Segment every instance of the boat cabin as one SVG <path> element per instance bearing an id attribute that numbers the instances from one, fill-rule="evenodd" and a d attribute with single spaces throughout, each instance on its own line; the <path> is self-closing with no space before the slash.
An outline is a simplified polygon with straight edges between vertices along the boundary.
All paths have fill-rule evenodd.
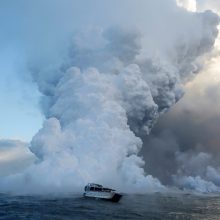
<path id="1" fill-rule="evenodd" d="M 102 192 L 111 192 L 116 190 L 114 190 L 109 188 L 105 188 L 101 185 L 92 183 L 88 183 L 90 184 L 86 185 L 84 190 L 87 191 Z"/>

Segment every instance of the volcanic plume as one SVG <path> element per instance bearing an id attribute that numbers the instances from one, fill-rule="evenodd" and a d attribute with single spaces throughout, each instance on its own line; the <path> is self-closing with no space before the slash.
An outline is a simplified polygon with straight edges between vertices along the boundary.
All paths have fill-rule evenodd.
<path id="1" fill-rule="evenodd" d="M 94 1 L 99 5 L 100 15 L 99 20 L 109 18 L 103 25 L 101 21 L 94 24 L 94 19 L 89 24 L 90 16 L 94 15 L 94 8 L 87 13 L 83 13 L 84 5 L 78 1 L 74 1 L 82 14 L 77 12 L 72 21 L 78 23 L 71 34 L 71 39 L 64 55 L 57 58 L 56 62 L 50 62 L 50 58 L 43 56 L 46 61 L 31 54 L 28 64 L 33 79 L 42 95 L 41 106 L 45 119 L 43 126 L 33 138 L 30 144 L 30 150 L 36 157 L 35 162 L 22 173 L 2 178 L 1 183 L 1 189 L 29 192 L 53 192 L 74 191 L 79 189 L 88 182 L 98 182 L 132 192 L 140 192 L 164 190 L 165 188 L 158 179 L 145 173 L 143 167 L 145 162 L 139 154 L 142 147 L 142 138 L 148 135 L 160 116 L 169 110 L 184 94 L 183 85 L 194 77 L 202 68 L 202 57 L 212 50 L 218 33 L 217 26 L 220 18 L 214 13 L 210 11 L 200 12 L 191 12 L 179 7 L 171 0 L 141 1 L 130 0 L 117 3 L 117 10 L 113 6 L 116 1 Z M 117 15 L 113 18 L 109 16 L 110 12 L 102 13 L 107 9 L 105 4 L 110 5 L 109 10 L 115 9 Z M 79 21 L 83 14 L 84 18 L 80 25 Z M 68 8 L 68 0 L 64 3 Z M 134 10 L 141 9 L 138 13 Z"/>

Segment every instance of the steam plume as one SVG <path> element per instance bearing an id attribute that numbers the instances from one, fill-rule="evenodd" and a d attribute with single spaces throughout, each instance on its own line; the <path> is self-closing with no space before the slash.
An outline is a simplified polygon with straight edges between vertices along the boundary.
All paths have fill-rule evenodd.
<path id="1" fill-rule="evenodd" d="M 218 16 L 210 11 L 202 13 L 192 13 L 180 8 L 172 1 L 167 1 L 166 8 L 162 14 L 158 14 L 158 3 L 164 4 L 160 1 L 139 2 L 145 8 L 149 7 L 155 11 L 155 15 L 141 14 L 142 21 L 134 28 L 117 21 L 109 28 L 107 24 L 99 27 L 93 27 L 75 33 L 67 55 L 63 58 L 59 57 L 59 62 L 50 66 L 37 62 L 31 64 L 32 76 L 42 94 L 41 105 L 46 118 L 43 127 L 32 139 L 30 148 L 37 158 L 37 162 L 27 169 L 24 173 L 12 176 L 2 181 L 2 188 L 8 189 L 15 180 L 19 182 L 15 190 L 21 190 L 23 185 L 27 185 L 24 190 L 32 192 L 65 191 L 77 190 L 88 182 L 98 182 L 122 189 L 126 191 L 141 192 L 162 190 L 165 188 L 158 179 L 146 174 L 143 169 L 144 163 L 143 159 L 138 155 L 142 147 L 141 136 L 149 134 L 153 126 L 161 115 L 170 109 L 183 95 L 182 84 L 192 78 L 201 68 L 199 58 L 212 49 L 217 35 Z M 127 1 L 125 6 L 131 8 L 136 5 L 136 1 Z M 123 17 L 127 17 L 128 13 L 122 10 Z M 163 29 L 165 24 L 168 29 Z M 133 18 L 132 23 L 137 21 Z"/>

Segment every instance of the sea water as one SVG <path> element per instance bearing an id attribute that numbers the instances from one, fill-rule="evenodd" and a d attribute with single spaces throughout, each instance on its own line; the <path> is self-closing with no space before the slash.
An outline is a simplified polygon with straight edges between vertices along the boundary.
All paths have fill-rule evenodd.
<path id="1" fill-rule="evenodd" d="M 39 220 L 44 219 L 52 220 L 54 219 L 65 220 L 96 219 L 100 220 L 115 219 L 129 219 L 133 220 L 137 219 L 150 220 L 172 219 L 185 220 L 204 220 L 220 220 L 220 195 L 196 195 L 183 193 L 179 194 L 170 194 L 152 193 L 154 194 L 138 195 L 124 195 L 119 203 L 115 203 L 99 200 L 86 199 L 79 195 L 57 196 L 50 195 L 46 196 L 16 196 L 0 194 L 0 219 L 8 219 L 12 220 L 29 219 Z"/>

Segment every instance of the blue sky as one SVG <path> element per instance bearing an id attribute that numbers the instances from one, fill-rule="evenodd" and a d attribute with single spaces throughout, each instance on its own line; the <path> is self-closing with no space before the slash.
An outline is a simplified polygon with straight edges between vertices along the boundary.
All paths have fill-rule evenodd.
<path id="1" fill-rule="evenodd" d="M 1 47 L 0 58 L 0 101 L 1 105 L 0 110 L 0 138 L 7 139 L 18 139 L 22 140 L 27 141 L 31 140 L 31 138 L 39 129 L 42 123 L 43 117 L 38 107 L 38 104 L 40 95 L 37 90 L 35 86 L 29 79 L 25 79 L 25 77 L 21 77 L 21 73 L 26 71 L 23 64 L 23 55 L 20 50 L 19 53 L 12 47 L 7 46 L 9 45 L 5 45 Z"/>

